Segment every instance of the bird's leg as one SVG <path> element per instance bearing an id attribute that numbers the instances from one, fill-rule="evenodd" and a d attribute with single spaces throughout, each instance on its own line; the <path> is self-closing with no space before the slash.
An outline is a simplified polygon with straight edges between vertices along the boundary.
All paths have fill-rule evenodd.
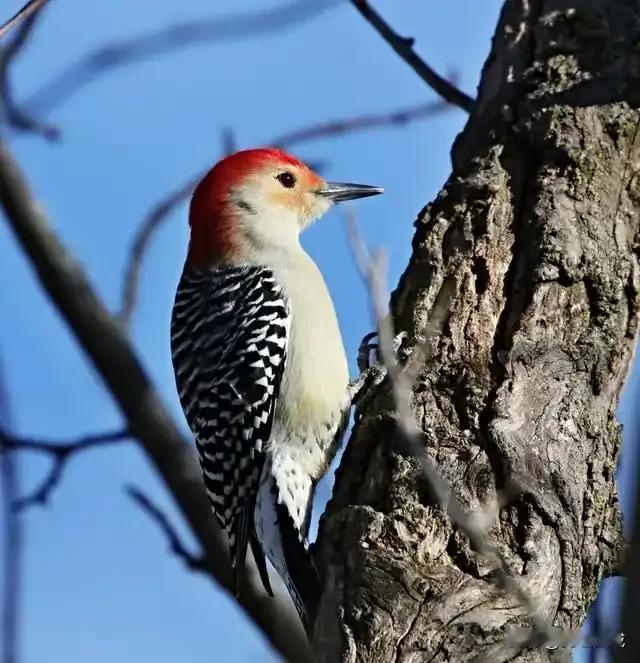
<path id="1" fill-rule="evenodd" d="M 363 338 L 358 351 L 358 366 L 360 373 L 358 377 L 350 382 L 347 388 L 347 395 L 350 406 L 357 406 L 360 410 L 368 402 L 375 392 L 375 388 L 384 381 L 387 375 L 387 369 L 383 362 L 378 358 L 372 363 L 371 354 L 374 349 L 378 353 L 379 344 L 371 341 L 378 336 L 377 332 L 371 332 Z M 393 353 L 397 356 L 399 350 L 407 335 L 406 332 L 401 332 L 393 339 Z"/>

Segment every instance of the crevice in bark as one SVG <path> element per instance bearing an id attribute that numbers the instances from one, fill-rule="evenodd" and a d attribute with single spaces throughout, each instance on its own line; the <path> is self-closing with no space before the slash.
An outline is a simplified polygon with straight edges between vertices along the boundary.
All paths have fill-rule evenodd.
<path id="1" fill-rule="evenodd" d="M 485 257 L 475 255 L 472 266 L 472 272 L 475 278 L 475 286 L 476 294 L 479 296 L 483 295 L 486 291 L 489 285 L 490 278 L 490 274 Z"/>

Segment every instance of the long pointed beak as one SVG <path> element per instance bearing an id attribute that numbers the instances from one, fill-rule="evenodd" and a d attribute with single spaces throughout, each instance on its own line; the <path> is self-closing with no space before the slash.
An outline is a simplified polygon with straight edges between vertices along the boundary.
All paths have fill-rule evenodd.
<path id="1" fill-rule="evenodd" d="M 366 197 L 380 194 L 384 192 L 384 188 L 380 187 L 347 183 L 328 182 L 325 188 L 317 192 L 320 196 L 328 198 L 334 202 L 337 202 Z"/>

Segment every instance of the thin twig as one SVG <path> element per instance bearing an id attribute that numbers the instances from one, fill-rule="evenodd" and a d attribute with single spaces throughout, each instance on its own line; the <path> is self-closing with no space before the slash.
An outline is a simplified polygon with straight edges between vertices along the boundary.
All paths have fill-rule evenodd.
<path id="1" fill-rule="evenodd" d="M 418 75 L 425 82 L 448 103 L 455 105 L 468 112 L 473 108 L 474 99 L 460 90 L 454 85 L 438 74 L 417 55 L 413 48 L 414 39 L 401 37 L 389 25 L 370 5 L 367 0 L 350 0 L 358 11 L 377 31 L 392 48 Z"/>
<path id="2" fill-rule="evenodd" d="M 102 74 L 133 63 L 186 48 L 198 44 L 207 44 L 254 38 L 259 35 L 277 33 L 304 23 L 339 5 L 342 0 L 293 0 L 279 7 L 258 12 L 241 13 L 212 18 L 202 17 L 167 26 L 152 32 L 126 38 L 95 49 L 65 68 L 38 89 L 27 101 L 27 107 L 38 112 L 50 111 Z"/>
<path id="3" fill-rule="evenodd" d="M 1 633 L 3 645 L 2 650 L 2 663 L 19 663 L 20 612 L 21 596 L 23 522 L 12 506 L 15 499 L 19 492 L 19 475 L 17 463 L 4 444 L 4 438 L 0 435 L 0 474 L 2 486 L 3 519 L 4 523 L 3 569 L 2 624 Z M 8 386 L 3 365 L 0 361 L 0 427 L 11 428 L 11 410 L 9 400 Z"/>
<path id="4" fill-rule="evenodd" d="M 170 193 L 151 208 L 138 229 L 132 243 L 124 273 L 120 309 L 117 317 L 125 329 L 129 327 L 137 301 L 142 266 L 146 252 L 154 235 L 164 220 L 170 215 L 172 211 L 186 200 L 202 177 L 203 173 L 199 174 Z M 224 128 L 221 133 L 222 155 L 230 154 L 236 150 L 236 142 L 234 133 L 230 128 Z"/>
<path id="5" fill-rule="evenodd" d="M 237 150 L 237 141 L 233 129 L 226 127 L 221 132 L 221 138 L 222 154 L 225 155 L 231 154 Z"/>
<path id="6" fill-rule="evenodd" d="M 36 13 L 49 1 L 47 0 L 29 0 L 18 12 L 1 26 L 0 27 L 0 39 L 4 37 L 10 30 Z"/>
<path id="7" fill-rule="evenodd" d="M 52 493 L 59 484 L 68 461 L 74 455 L 90 449 L 123 441 L 131 437 L 127 430 L 119 430 L 85 436 L 66 442 L 52 442 L 29 438 L 22 438 L 9 435 L 6 431 L 0 430 L 0 436 L 6 449 L 10 451 L 30 451 L 49 455 L 52 461 L 50 469 L 41 481 L 30 493 L 20 498 L 15 499 L 13 506 L 15 510 L 22 510 L 35 505 L 44 505 L 48 503 Z"/>
<path id="8" fill-rule="evenodd" d="M 168 218 L 172 211 L 186 200 L 202 177 L 202 173 L 199 174 L 173 191 L 151 208 L 136 232 L 131 247 L 124 273 L 121 300 L 121 307 L 117 317 L 123 327 L 128 328 L 136 305 L 143 260 L 152 239 L 164 220 Z"/>
<path id="9" fill-rule="evenodd" d="M 456 498 L 449 484 L 440 474 L 425 450 L 423 436 L 416 422 L 410 400 L 414 385 L 407 379 L 407 375 L 397 361 L 394 350 L 394 336 L 393 325 L 388 309 L 388 294 L 386 290 L 386 268 L 385 255 L 381 252 L 370 258 L 352 215 L 346 221 L 350 225 L 349 234 L 356 263 L 368 287 L 374 318 L 378 329 L 380 357 L 386 368 L 398 415 L 397 420 L 399 429 L 413 456 L 419 461 L 423 473 L 439 504 L 451 519 L 466 535 L 475 551 L 489 561 L 494 569 L 493 577 L 497 585 L 516 598 L 524 608 L 533 625 L 533 631 L 517 643 L 521 649 L 535 644 L 539 646 L 555 646 L 568 643 L 567 632 L 552 627 L 540 613 L 534 600 L 513 576 L 504 558 L 487 538 L 488 531 L 495 521 L 498 510 L 498 504 L 489 505 L 485 510 L 468 511 Z M 574 639 L 575 635 L 572 631 L 569 638 Z"/>
<path id="10" fill-rule="evenodd" d="M 380 113 L 364 114 L 322 122 L 285 133 L 271 140 L 269 144 L 281 147 L 290 147 L 306 141 L 335 137 L 347 134 L 374 129 L 401 127 L 412 122 L 428 118 L 446 110 L 448 106 L 445 102 L 438 100 Z"/>
<path id="11" fill-rule="evenodd" d="M 177 532 L 171 523 L 167 515 L 155 504 L 144 493 L 134 486 L 126 486 L 125 489 L 127 493 L 136 504 L 157 524 L 164 534 L 169 544 L 172 553 L 180 559 L 186 566 L 189 570 L 203 572 L 209 574 L 210 568 L 204 555 L 195 555 L 187 550 L 186 546 L 182 542 Z"/>
<path id="12" fill-rule="evenodd" d="M 167 195 L 152 207 L 139 226 L 131 246 L 124 272 L 120 310 L 117 316 L 124 328 L 128 328 L 137 304 L 142 264 L 151 242 L 162 223 L 168 218 L 172 211 L 185 201 L 205 172 L 201 171 Z M 336 119 L 307 126 L 282 134 L 265 143 L 283 148 L 290 148 L 300 143 L 368 130 L 390 127 L 399 127 L 434 115 L 446 109 L 447 105 L 440 100 L 406 107 L 383 113 L 367 114 Z M 223 134 L 223 155 L 236 150 L 236 143 L 231 133 L 227 129 Z"/>
<path id="13" fill-rule="evenodd" d="M 130 343 L 115 320 L 111 317 L 94 291 L 82 268 L 53 232 L 42 208 L 32 196 L 22 173 L 6 146 L 0 142 L 0 202 L 9 226 L 33 267 L 41 285 L 52 301 L 103 380 L 126 421 L 126 425 L 171 495 L 198 543 L 211 561 L 210 577 L 231 593 L 232 577 L 226 538 L 215 524 L 202 482 L 201 472 L 193 450 L 177 427 L 161 400 Z M 308 660 L 310 655 L 308 641 L 292 606 L 268 597 L 258 583 L 258 575 L 253 560 L 248 560 L 248 578 L 239 604 L 286 660 Z"/>
<path id="14" fill-rule="evenodd" d="M 0 98 L 2 102 L 4 115 L 9 125 L 21 131 L 31 131 L 42 135 L 49 140 L 56 140 L 59 136 L 59 130 L 54 126 L 40 121 L 31 116 L 15 101 L 12 87 L 10 83 L 10 65 L 16 57 L 27 44 L 37 21 L 43 11 L 35 11 L 20 25 L 15 35 L 0 52 Z M 42 10 L 44 3 L 38 8 Z"/>

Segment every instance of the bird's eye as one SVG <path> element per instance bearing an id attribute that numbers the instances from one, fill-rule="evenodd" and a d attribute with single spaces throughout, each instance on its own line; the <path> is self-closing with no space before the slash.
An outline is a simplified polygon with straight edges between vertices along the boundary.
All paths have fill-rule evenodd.
<path id="1" fill-rule="evenodd" d="M 286 188 L 292 188 L 295 186 L 296 180 L 295 176 L 290 172 L 286 171 L 279 174 L 275 178 Z"/>

